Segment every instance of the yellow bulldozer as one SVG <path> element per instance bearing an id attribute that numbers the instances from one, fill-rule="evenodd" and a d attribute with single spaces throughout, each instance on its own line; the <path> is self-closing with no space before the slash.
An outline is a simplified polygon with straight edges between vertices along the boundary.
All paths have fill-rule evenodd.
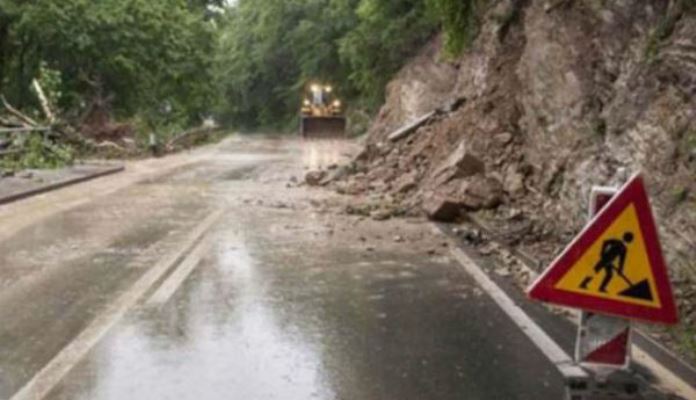
<path id="1" fill-rule="evenodd" d="M 306 88 L 303 102 L 301 110 L 300 131 L 301 136 L 305 138 L 333 138 L 346 136 L 346 118 L 343 113 L 343 106 L 340 100 L 336 97 L 332 86 L 313 83 Z"/>

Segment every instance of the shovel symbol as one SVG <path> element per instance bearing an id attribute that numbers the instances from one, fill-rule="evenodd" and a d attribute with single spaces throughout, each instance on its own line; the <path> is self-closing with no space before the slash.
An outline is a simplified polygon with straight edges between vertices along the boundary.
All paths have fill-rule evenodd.
<path id="1" fill-rule="evenodd" d="M 611 281 L 615 273 L 625 281 L 629 287 L 618 294 L 618 295 L 638 299 L 652 301 L 652 292 L 647 278 L 635 284 L 626 276 L 623 270 L 628 249 L 627 245 L 633 241 L 633 235 L 630 231 L 623 234 L 622 240 L 614 239 L 608 239 L 603 242 L 600 258 L 594 268 L 595 275 L 603 270 L 605 274 L 604 278 L 601 283 L 599 289 L 600 293 L 606 293 L 607 286 Z M 593 276 L 588 276 L 580 283 L 580 288 L 584 290 L 588 290 L 588 286 L 593 279 Z"/>

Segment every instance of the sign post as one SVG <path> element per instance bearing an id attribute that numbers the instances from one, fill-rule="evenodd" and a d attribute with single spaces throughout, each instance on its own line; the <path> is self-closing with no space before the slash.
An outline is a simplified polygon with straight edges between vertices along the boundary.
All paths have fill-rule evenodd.
<path id="1" fill-rule="evenodd" d="M 642 177 L 637 173 L 621 189 L 596 187 L 591 192 L 588 224 L 527 290 L 528 296 L 533 299 L 581 309 L 575 353 L 575 363 L 592 372 L 600 387 L 614 371 L 628 368 L 630 361 L 631 319 L 667 324 L 677 324 L 678 317 L 654 219 Z M 570 387 L 568 393 L 570 399 L 585 399 L 585 391 Z M 635 385 L 623 383 L 626 393 L 635 391 Z"/>
<path id="2" fill-rule="evenodd" d="M 629 320 L 583 311 L 581 311 L 575 353 L 575 360 L 582 366 L 592 370 L 602 377 L 609 375 L 616 369 L 626 369 L 630 363 L 630 353 L 631 325 Z M 588 217 L 590 221 L 618 192 L 618 188 L 598 187 L 593 187 L 590 196 Z"/>

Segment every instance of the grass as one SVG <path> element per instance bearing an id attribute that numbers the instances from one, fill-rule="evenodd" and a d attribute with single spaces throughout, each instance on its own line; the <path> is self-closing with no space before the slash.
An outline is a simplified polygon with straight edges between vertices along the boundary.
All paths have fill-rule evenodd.
<path id="1" fill-rule="evenodd" d="M 673 334 L 677 341 L 677 345 L 680 351 L 682 352 L 692 359 L 696 359 L 696 328 L 691 326 L 681 326 L 674 329 Z"/>
<path id="2" fill-rule="evenodd" d="M 677 205 L 687 200 L 689 195 L 689 187 L 680 186 L 678 187 L 673 188 L 672 193 L 673 199 L 673 204 Z"/>
<path id="3" fill-rule="evenodd" d="M 63 167 L 71 164 L 74 160 L 75 152 L 73 148 L 67 145 L 57 144 L 52 142 L 44 137 L 43 133 L 32 133 L 22 137 L 21 141 L 17 141 L 12 147 L 20 150 L 19 152 L 9 155 L 0 158 L 0 168 L 13 171 L 24 169 L 53 169 Z"/>

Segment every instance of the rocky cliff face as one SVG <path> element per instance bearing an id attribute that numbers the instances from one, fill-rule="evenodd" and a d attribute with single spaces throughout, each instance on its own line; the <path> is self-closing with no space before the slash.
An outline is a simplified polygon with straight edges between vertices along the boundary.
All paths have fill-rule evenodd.
<path id="1" fill-rule="evenodd" d="M 642 171 L 648 183 L 666 249 L 687 323 L 693 326 L 696 302 L 696 87 L 696 7 L 692 1 L 586 0 L 520 1 L 496 0 L 484 14 L 481 32 L 469 50 L 457 60 L 444 62 L 436 40 L 408 65 L 389 86 L 387 100 L 370 133 L 365 150 L 355 163 L 357 174 L 336 184 L 340 192 L 380 194 L 383 203 L 404 214 L 422 210 L 438 218 L 453 218 L 459 209 L 477 213 L 513 244 L 524 246 L 546 263 L 586 221 L 589 188 L 594 185 L 620 186 L 635 171 Z M 408 137 L 390 142 L 387 134 L 439 106 L 444 110 Z"/>

